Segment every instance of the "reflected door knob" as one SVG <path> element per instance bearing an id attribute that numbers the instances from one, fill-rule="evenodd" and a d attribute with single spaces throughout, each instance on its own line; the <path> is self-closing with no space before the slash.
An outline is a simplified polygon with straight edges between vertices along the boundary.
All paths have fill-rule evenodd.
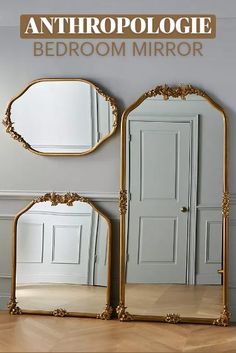
<path id="1" fill-rule="evenodd" d="M 182 207 L 181 208 L 181 212 L 185 213 L 188 212 L 188 208 L 184 206 Z"/>

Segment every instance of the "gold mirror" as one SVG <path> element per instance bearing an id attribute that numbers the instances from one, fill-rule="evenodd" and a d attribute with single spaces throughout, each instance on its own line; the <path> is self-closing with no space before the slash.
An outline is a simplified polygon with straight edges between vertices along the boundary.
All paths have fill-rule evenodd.
<path id="1" fill-rule="evenodd" d="M 202 323 L 227 326 L 230 318 L 228 307 L 228 228 L 229 206 L 228 175 L 228 147 L 227 118 L 223 109 L 205 92 L 190 85 L 175 87 L 159 86 L 145 93 L 123 113 L 121 129 L 121 152 L 120 219 L 120 302 L 116 312 L 121 321 L 137 320 L 158 321 L 170 323 Z"/>
<path id="2" fill-rule="evenodd" d="M 40 79 L 32 82 L 19 94 L 11 100 L 7 107 L 3 123 L 6 128 L 6 132 L 10 134 L 12 138 L 18 141 L 27 149 L 39 155 L 51 155 L 56 156 L 67 155 L 71 156 L 88 154 L 97 148 L 100 144 L 113 135 L 117 127 L 117 121 L 118 115 L 116 103 L 114 99 L 106 94 L 98 87 L 89 81 L 81 79 L 65 78 L 53 78 L 49 79 Z"/>
<path id="3" fill-rule="evenodd" d="M 35 314 L 63 316 L 94 317 L 104 319 L 111 319 L 112 309 L 110 303 L 111 279 L 111 224 L 107 216 L 98 209 L 90 200 L 75 193 L 68 193 L 64 195 L 49 193 L 34 200 L 16 216 L 14 223 L 12 292 L 9 307 L 10 314 Z"/>

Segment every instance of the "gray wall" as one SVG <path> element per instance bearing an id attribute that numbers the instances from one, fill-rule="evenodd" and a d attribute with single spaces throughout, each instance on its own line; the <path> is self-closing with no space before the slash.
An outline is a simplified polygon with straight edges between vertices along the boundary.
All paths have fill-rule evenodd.
<path id="1" fill-rule="evenodd" d="M 233 153 L 236 147 L 234 136 L 236 131 L 236 106 L 234 80 L 236 53 L 235 41 L 236 23 L 236 5 L 234 0 L 227 1 L 215 0 L 213 8 L 211 0 L 197 0 L 197 13 L 215 13 L 217 17 L 217 38 L 213 40 L 204 40 L 204 57 L 96 57 L 42 57 L 34 58 L 32 54 L 32 41 L 19 39 L 19 15 L 23 13 L 68 13 L 72 12 L 79 13 L 196 13 L 196 1 L 170 0 L 166 1 L 156 0 L 136 0 L 103 0 L 99 1 L 85 0 L 77 1 L 73 0 L 29 1 L 8 0 L 0 3 L 0 41 L 1 45 L 0 68 L 0 113 L 3 115 L 6 104 L 10 97 L 16 94 L 27 82 L 40 77 L 83 77 L 96 82 L 107 89 L 109 93 L 119 98 L 121 110 L 130 104 L 145 91 L 160 83 L 176 84 L 181 83 L 190 83 L 206 90 L 226 108 L 230 118 L 230 142 L 231 158 L 230 169 L 232 202 L 230 244 L 230 283 L 231 309 L 236 320 L 236 262 L 234 254 L 236 250 L 236 242 L 234 234 L 236 225 L 236 165 Z M 18 143 L 9 138 L 1 128 L 0 133 L 0 163 L 1 167 L 0 194 L 0 289 L 2 306 L 6 301 L 9 291 L 10 259 L 10 232 L 12 216 L 36 193 L 51 190 L 63 191 L 72 190 L 92 193 L 112 218 L 117 220 L 117 194 L 119 187 L 119 132 L 94 153 L 83 158 L 57 158 L 36 156 L 20 147 Z M 116 235 L 117 237 L 117 221 L 115 221 Z M 113 275 L 117 279 L 117 271 Z"/>

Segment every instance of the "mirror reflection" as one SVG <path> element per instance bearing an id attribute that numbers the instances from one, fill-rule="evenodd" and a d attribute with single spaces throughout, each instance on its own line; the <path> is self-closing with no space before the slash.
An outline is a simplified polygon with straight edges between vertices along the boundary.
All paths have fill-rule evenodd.
<path id="1" fill-rule="evenodd" d="M 170 97 L 166 100 L 159 96 L 147 98 L 129 113 L 126 126 L 126 180 L 128 200 L 128 208 L 126 216 L 126 243 L 125 304 L 130 315 L 161 316 L 165 317 L 169 313 L 175 313 L 181 317 L 210 318 L 217 318 L 222 310 L 223 300 L 222 274 L 218 272 L 223 265 L 222 207 L 224 163 L 223 159 L 224 143 L 224 124 L 221 112 L 200 95 L 188 95 L 186 99 Z"/>
<path id="2" fill-rule="evenodd" d="M 114 99 L 105 94 L 95 85 L 87 81 L 79 79 L 46 79 L 32 82 L 25 91 L 11 101 L 7 109 L 6 116 L 4 122 L 8 131 L 14 138 L 23 143 L 24 147 L 36 152 L 43 154 L 83 154 L 92 150 L 115 131 L 117 123 L 117 109 Z"/>
<path id="3" fill-rule="evenodd" d="M 65 203 L 52 206 L 51 202 L 42 202 L 34 204 L 29 210 L 21 215 L 17 223 L 16 247 L 16 299 L 21 310 L 32 311 L 54 311 L 61 308 L 68 313 L 86 313 L 101 314 L 107 304 L 107 278 L 109 262 L 108 243 L 108 223 L 89 203 L 76 201 L 69 207 Z"/>

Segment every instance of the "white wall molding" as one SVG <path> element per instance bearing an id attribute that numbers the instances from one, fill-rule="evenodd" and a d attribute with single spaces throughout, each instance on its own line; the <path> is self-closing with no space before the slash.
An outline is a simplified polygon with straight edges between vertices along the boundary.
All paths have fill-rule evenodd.
<path id="1" fill-rule="evenodd" d="M 14 214 L 0 214 L 0 220 L 11 220 L 16 216 Z"/>
<path id="2" fill-rule="evenodd" d="M 0 201 L 3 200 L 32 200 L 37 197 L 44 195 L 45 193 L 52 192 L 53 190 L 48 191 L 28 190 L 27 191 L 23 190 L 0 190 Z M 119 198 L 119 193 L 117 192 L 92 192 L 88 191 L 88 192 L 85 191 L 81 192 L 72 190 L 69 190 L 65 191 L 54 191 L 59 194 L 64 194 L 68 192 L 76 192 L 80 195 L 86 197 L 87 197 L 93 201 L 98 202 L 103 202 L 101 201 L 110 202 L 117 202 Z"/>
<path id="3" fill-rule="evenodd" d="M 229 283 L 229 289 L 231 290 L 235 290 L 236 288 L 236 283 Z"/>
<path id="4" fill-rule="evenodd" d="M 219 205 L 215 204 L 199 204 L 197 207 L 197 209 L 210 209 L 208 208 L 216 209 L 220 209 L 221 207 L 220 203 Z M 236 193 L 230 193 L 230 203 L 232 206 L 236 205 Z"/>
<path id="5" fill-rule="evenodd" d="M 219 205 L 213 204 L 215 205 L 211 204 L 213 205 L 207 204 L 201 204 L 196 207 L 198 210 L 202 210 L 206 209 L 206 210 L 210 209 L 215 210 L 220 210 L 221 208 L 221 206 Z"/>
<path id="6" fill-rule="evenodd" d="M 11 274 L 1 273 L 0 274 L 0 278 L 6 278 L 7 279 L 11 278 Z"/>
<path id="7" fill-rule="evenodd" d="M 230 202 L 232 205 L 236 205 L 236 193 L 231 193 L 230 196 Z"/>

